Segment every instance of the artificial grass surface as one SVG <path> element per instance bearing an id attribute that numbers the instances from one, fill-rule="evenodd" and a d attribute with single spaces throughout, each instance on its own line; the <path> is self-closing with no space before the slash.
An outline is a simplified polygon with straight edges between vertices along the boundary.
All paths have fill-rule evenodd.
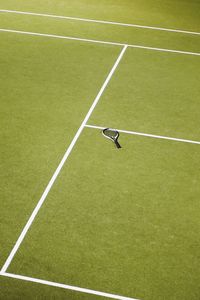
<path id="1" fill-rule="evenodd" d="M 20 280 L 6 277 L 0 276 L 0 299 L 9 300 L 34 299 L 40 300 L 47 299 L 55 299 L 64 300 L 68 299 L 73 300 L 106 300 L 105 297 L 96 296 L 88 294 L 81 293 L 54 287 Z"/>
<path id="2" fill-rule="evenodd" d="M 188 299 L 197 300 L 199 293 L 198 283 L 200 263 L 198 253 L 198 233 L 200 229 L 199 214 L 199 202 L 200 190 L 197 184 L 199 175 L 196 165 L 200 158 L 199 147 L 195 145 L 130 136 L 125 134 L 121 136 L 122 149 L 117 150 L 112 143 L 102 137 L 101 133 L 97 130 L 91 129 L 85 129 L 59 177 L 47 198 L 38 216 L 25 239 L 8 271 L 28 276 L 60 282 L 141 299 Z"/>
<path id="3" fill-rule="evenodd" d="M 199 1 L 195 0 L 188 1 L 174 0 L 139 0 L 103 0 L 99 1 L 95 0 L 74 0 L 73 2 L 69 0 L 43 0 L 42 2 L 38 0 L 31 1 L 17 0 L 0 0 L 1 9 L 24 10 L 45 13 L 49 13 L 79 17 L 112 21 L 130 23 L 134 23 L 144 25 L 182 29 L 196 31 L 200 31 L 199 14 Z"/>
<path id="4" fill-rule="evenodd" d="M 199 97 L 200 89 L 199 83 L 200 79 L 199 68 L 200 70 L 200 61 L 199 57 L 170 53 L 166 53 L 154 51 L 148 51 L 140 49 L 133 49 L 129 48 L 126 53 L 120 65 L 107 88 L 89 121 L 89 124 L 148 133 L 195 140 L 200 141 Z"/>
<path id="5" fill-rule="evenodd" d="M 0 149 L 1 155 L 1 222 L 2 232 L 0 236 L 0 242 L 3 246 L 1 251 L 0 262 L 3 264 L 27 220 L 44 190 L 46 186 L 89 108 L 119 53 L 119 49 L 109 46 L 77 44 L 72 42 L 68 43 L 56 40 L 46 40 L 23 36 L 17 37 L 1 33 L 1 78 L 2 82 L 1 89 L 1 145 Z"/>
<path id="6" fill-rule="evenodd" d="M 145 29 L 141 28 L 127 27 L 115 25 L 102 24 L 87 22 L 73 20 L 59 19 L 38 16 L 22 15 L 7 13 L 1 13 L 0 26 L 2 28 L 10 29 L 43 33 L 48 34 L 61 35 L 68 36 L 112 42 L 116 42 L 128 44 L 134 44 L 143 46 L 163 48 L 194 52 L 200 52 L 200 39 L 198 35 L 195 35 L 154 30 Z"/>
<path id="7" fill-rule="evenodd" d="M 87 128 L 81 136 L 14 259 L 8 271 L 38 278 L 134 297 L 144 300 L 160 300 L 199 299 L 199 227 L 199 146 L 195 145 L 124 135 L 119 136 L 122 147 L 119 151 L 96 130 Z M 1 209 L 0 262 L 2 266 L 75 133 L 81 123 L 120 51 L 120 47 L 98 45 L 39 37 L 33 37 L 1 32 L 0 63 L 1 75 L 1 171 Z M 200 135 L 198 114 L 199 76 L 199 57 L 132 49 L 128 49 L 89 121 L 90 124 L 116 127 L 117 128 L 198 140 Z M 199 31 L 199 3 L 195 1 L 77 1 L 10 1 L 0 0 L 0 9 L 8 9 L 30 11 L 145 25 Z M 90 38 L 135 43 L 142 45 L 200 52 L 198 36 L 148 31 L 85 23 L 15 15 L 1 13 L 0 18 L 0 27 Z M 0 298 L 5 299 L 100 299 L 96 297 L 1 277 Z"/>

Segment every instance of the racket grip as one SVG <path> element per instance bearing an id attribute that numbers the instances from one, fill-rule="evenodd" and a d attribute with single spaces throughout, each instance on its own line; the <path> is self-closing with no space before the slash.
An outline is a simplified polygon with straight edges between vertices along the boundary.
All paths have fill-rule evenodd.
<path id="1" fill-rule="evenodd" d="M 116 139 L 115 144 L 117 148 L 121 148 L 121 147 L 117 140 Z"/>

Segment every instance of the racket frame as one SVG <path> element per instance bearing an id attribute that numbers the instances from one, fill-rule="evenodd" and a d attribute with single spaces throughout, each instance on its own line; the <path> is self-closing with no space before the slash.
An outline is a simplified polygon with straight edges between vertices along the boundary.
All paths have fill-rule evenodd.
<path id="1" fill-rule="evenodd" d="M 103 136 L 109 139 L 114 142 L 116 146 L 118 149 L 122 147 L 121 146 L 118 141 L 119 136 L 119 132 L 117 130 L 109 128 L 106 128 L 102 130 L 102 132 Z M 116 133 L 116 137 L 112 137 L 105 134 L 106 130 L 108 130 L 112 131 Z"/>

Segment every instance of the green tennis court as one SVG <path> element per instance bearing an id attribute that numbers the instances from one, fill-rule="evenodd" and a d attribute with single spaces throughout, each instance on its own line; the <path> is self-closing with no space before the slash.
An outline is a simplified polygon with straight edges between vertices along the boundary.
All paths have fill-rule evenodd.
<path id="1" fill-rule="evenodd" d="M 199 238 L 200 226 L 200 189 L 199 185 L 200 137 L 199 99 L 200 89 L 200 5 L 195 1 L 181 3 L 177 1 L 85 1 L 30 1 L 0 1 L 0 74 L 1 86 L 0 93 L 1 113 L 0 146 L 1 160 L 0 201 L 1 205 L 0 224 L 0 299 L 54 299 L 97 300 L 102 299 L 137 300 L 198 300 L 200 296 L 199 282 L 200 278 Z M 121 149 L 117 149 L 114 144 L 102 135 L 102 130 L 108 127 L 118 131 Z"/>

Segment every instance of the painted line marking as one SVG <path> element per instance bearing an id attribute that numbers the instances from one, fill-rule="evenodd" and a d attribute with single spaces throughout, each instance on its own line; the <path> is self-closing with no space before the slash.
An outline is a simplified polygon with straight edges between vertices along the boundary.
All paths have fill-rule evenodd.
<path id="1" fill-rule="evenodd" d="M 103 84 L 88 112 L 79 128 L 74 137 L 72 141 L 64 155 L 61 161 L 49 182 L 38 203 L 22 231 L 17 241 L 7 259 L 0 272 L 1 272 L 5 273 L 9 266 L 17 251 L 26 235 L 34 220 L 41 207 L 45 200 L 64 164 L 71 152 L 74 146 L 86 124 L 93 111 L 110 80 L 123 56 L 127 48 L 127 45 L 125 45 L 119 55 L 112 68 Z"/>
<path id="2" fill-rule="evenodd" d="M 182 142 L 194 144 L 200 144 L 200 141 L 189 140 L 187 139 L 176 138 L 172 137 L 164 136 L 157 135 L 144 133 L 132 131 L 130 131 L 118 129 L 114 129 L 122 133 L 130 134 L 135 135 L 148 137 L 160 139 L 170 140 L 180 142 Z M 108 127 L 108 126 L 103 127 L 103 126 L 86 125 L 84 126 L 90 128 L 98 129 L 102 130 Z M 111 128 L 109 129 L 113 129 L 115 128 Z"/>
<path id="3" fill-rule="evenodd" d="M 122 300 L 140 300 L 138 299 L 132 298 L 118 295 L 102 292 L 80 287 L 68 285 L 60 283 L 44 280 L 36 278 L 29 277 L 15 274 L 7 273 L 0 273 L 1 276 L 3 276 L 21 280 L 26 281 L 37 283 L 45 285 L 52 286 L 65 289 L 94 295 L 99 296 L 105 297 L 113 299 Z"/>
<path id="4" fill-rule="evenodd" d="M 1 9 L 0 12 L 6 13 L 10 13 L 26 15 L 38 16 L 45 17 L 71 20 L 87 22 L 103 24 L 114 25 L 128 27 L 132 27 L 137 28 L 154 30 L 179 33 L 194 35 L 200 35 L 200 32 L 188 31 L 189 30 L 174 29 L 159 27 L 142 25 L 125 23 L 108 21 L 91 19 L 74 17 L 65 16 L 50 14 L 41 13 L 27 12 L 21 11 L 9 10 Z"/>
<path id="5" fill-rule="evenodd" d="M 110 42 L 104 41 L 95 40 L 91 39 L 79 38 L 74 37 L 66 36 L 59 35 L 49 34 L 35 32 L 19 31 L 20 30 L 5 29 L 1 28 L 0 31 L 5 32 L 15 33 L 20 34 L 31 35 L 36 36 L 40 36 L 53 38 L 64 39 L 78 41 L 87 42 L 103 44 L 113 45 L 120 46 L 125 46 L 125 44 L 121 43 Z"/>
<path id="6" fill-rule="evenodd" d="M 182 54 L 198 56 L 200 56 L 200 53 L 192 52 L 177 50 L 168 49 L 162 48 L 151 47 L 138 45 L 130 44 L 125 44 L 116 42 L 112 42 L 96 40 L 90 39 L 80 38 L 65 36 L 50 34 L 41 33 L 33 32 L 22 31 L 10 29 L 6 29 L 2 28 L 1 27 L 0 32 L 7 32 L 12 33 L 29 35 L 36 36 L 41 36 L 53 38 L 64 39 L 78 41 L 86 42 L 103 44 L 121 46 L 127 46 L 132 48 L 136 48 L 150 50 L 164 52 L 168 52 Z"/>

